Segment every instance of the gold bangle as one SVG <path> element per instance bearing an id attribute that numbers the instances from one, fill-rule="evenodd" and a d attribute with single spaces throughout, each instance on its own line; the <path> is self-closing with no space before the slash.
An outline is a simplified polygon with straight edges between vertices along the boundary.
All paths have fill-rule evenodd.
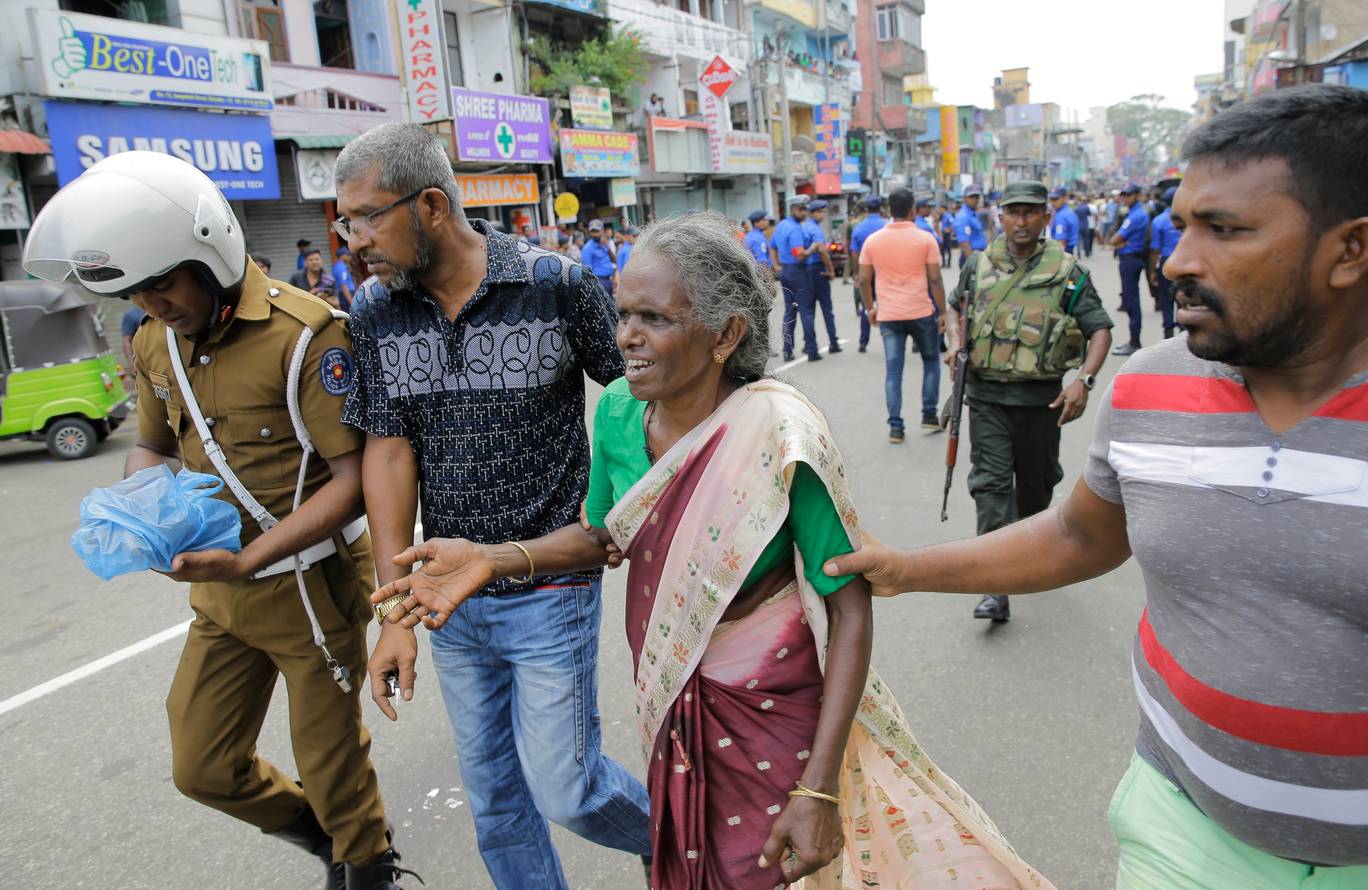
<path id="1" fill-rule="evenodd" d="M 535 572 L 535 564 L 529 549 L 520 543 L 515 541 L 507 542 L 520 550 L 526 558 L 529 564 L 529 569 L 526 577 L 520 577 L 510 576 L 510 580 L 516 583 L 531 583 Z"/>
<path id="2" fill-rule="evenodd" d="M 834 795 L 814 790 L 806 787 L 799 782 L 795 782 L 796 788 L 788 792 L 789 797 L 807 797 L 828 802 L 835 804 L 839 807 L 842 802 L 840 798 Z"/>
<path id="3" fill-rule="evenodd" d="M 407 597 L 403 594 L 395 594 L 373 607 L 373 610 L 378 624 L 383 624 L 389 613 L 399 606 Z"/>

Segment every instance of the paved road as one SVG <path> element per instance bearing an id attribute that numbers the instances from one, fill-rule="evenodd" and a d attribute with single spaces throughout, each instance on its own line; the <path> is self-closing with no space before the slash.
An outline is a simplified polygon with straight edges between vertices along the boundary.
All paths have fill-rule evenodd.
<path id="1" fill-rule="evenodd" d="M 160 576 L 127 577 L 103 584 L 84 570 L 67 546 L 81 495 L 118 477 L 132 435 L 126 427 L 85 462 L 57 464 L 37 444 L 0 444 L 0 532 L 9 580 L 0 593 L 0 744 L 1 856 L 13 885 L 40 888 L 302 888 L 315 886 L 313 866 L 294 850 L 180 797 L 172 786 L 163 700 L 179 656 L 179 636 L 8 711 L 5 702 L 20 693 L 187 620 L 184 589 Z M 1140 572 L 1131 562 L 1105 579 L 1014 603 L 1014 621 L 999 628 L 971 620 L 972 597 L 928 594 L 877 603 L 875 665 L 895 690 L 921 742 L 990 812 L 1021 853 L 1061 888 L 1098 890 L 1112 886 L 1115 851 L 1104 817 L 1109 795 L 1127 763 L 1137 720 L 1128 670 L 1129 644 L 1142 604 Z M 836 302 L 846 353 L 782 372 L 824 408 L 847 458 L 864 523 L 876 535 L 904 545 L 920 545 L 973 534 L 973 508 L 964 486 L 967 465 L 958 471 L 948 524 L 938 522 L 945 437 L 913 430 L 903 446 L 886 442 L 881 351 L 877 337 L 866 355 L 854 351 L 855 322 L 849 288 L 836 284 Z M 366 704 L 382 786 L 406 859 L 434 888 L 487 889 L 443 710 L 424 654 L 416 698 L 393 725 Z M 623 573 L 606 580 L 600 699 L 606 749 L 639 772 L 631 726 L 632 686 L 622 624 Z M 633 888 L 640 886 L 640 865 L 632 858 L 597 848 L 555 829 L 572 887 Z M 260 751 L 288 768 L 291 758 L 282 686 L 260 742 Z M 1086 454 L 1092 411 L 1063 434 L 1064 493 L 1074 485 Z M 1098 254 L 1091 264 L 1108 308 L 1114 309 L 1120 288 L 1111 258 Z M 905 393 L 915 401 L 921 367 L 912 364 Z M 1152 343 L 1158 318 L 1148 317 L 1146 334 Z"/>

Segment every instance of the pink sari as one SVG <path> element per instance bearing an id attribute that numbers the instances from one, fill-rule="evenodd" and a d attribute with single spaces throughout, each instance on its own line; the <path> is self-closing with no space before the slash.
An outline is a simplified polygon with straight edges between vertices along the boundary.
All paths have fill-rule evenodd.
<path id="1" fill-rule="evenodd" d="M 800 393 L 773 380 L 738 389 L 710 418 L 679 441 L 618 503 L 608 517 L 608 530 L 629 559 L 627 629 L 634 658 L 640 740 L 647 763 L 654 844 L 653 886 L 660 890 L 769 890 L 786 886 L 779 868 L 756 865 L 761 848 L 810 754 L 821 704 L 828 618 L 821 598 L 804 578 L 801 557 L 795 552 L 795 578 L 741 620 L 719 623 L 760 554 L 786 520 L 794 464 L 805 461 L 825 483 L 851 540 L 859 541 L 859 529 L 842 462 L 821 414 Z M 991 890 L 1053 887 L 1016 854 L 980 807 L 931 761 L 913 738 L 893 697 L 871 669 L 846 750 L 841 785 L 845 854 L 800 884 L 809 890 L 852 888 L 898 890 Z"/>

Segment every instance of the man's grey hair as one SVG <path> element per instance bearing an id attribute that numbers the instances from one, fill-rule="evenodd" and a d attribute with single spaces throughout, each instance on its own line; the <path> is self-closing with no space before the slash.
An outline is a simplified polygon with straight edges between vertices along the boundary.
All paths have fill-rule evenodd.
<path id="1" fill-rule="evenodd" d="M 716 211 L 696 211 L 655 222 L 642 229 L 634 247 L 633 258 L 651 252 L 669 262 L 677 271 L 698 322 L 713 333 L 720 333 L 731 318 L 741 318 L 747 325 L 747 331 L 723 368 L 726 376 L 742 384 L 765 378 L 770 354 L 769 316 L 775 297 L 774 282 L 738 239 L 739 228 L 731 221 Z"/>
<path id="2" fill-rule="evenodd" d="M 348 143 L 339 154 L 334 169 L 335 182 L 339 184 L 357 179 L 368 174 L 374 167 L 378 172 L 377 186 L 381 189 L 401 196 L 429 187 L 439 188 L 447 196 L 454 216 L 463 217 L 450 160 L 438 138 L 417 124 L 390 122 L 375 127 Z"/>

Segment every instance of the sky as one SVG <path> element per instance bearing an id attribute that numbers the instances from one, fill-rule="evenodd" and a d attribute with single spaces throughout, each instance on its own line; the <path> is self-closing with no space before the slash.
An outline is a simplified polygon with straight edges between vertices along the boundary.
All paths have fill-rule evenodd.
<path id="1" fill-rule="evenodd" d="M 993 107 L 992 82 L 1003 68 L 1029 66 L 1030 96 L 1033 103 L 1052 102 L 1077 111 L 1077 121 L 1087 120 L 1089 107 L 1115 104 L 1141 92 L 1164 95 L 1168 106 L 1189 109 L 1196 99 L 1193 80 L 1196 75 L 1222 71 L 1224 33 L 1222 0 L 1145 0 L 1139 3 L 1102 0 L 925 0 L 926 12 L 922 20 L 923 46 L 928 56 L 929 83 L 937 88 L 937 103 Z"/>

